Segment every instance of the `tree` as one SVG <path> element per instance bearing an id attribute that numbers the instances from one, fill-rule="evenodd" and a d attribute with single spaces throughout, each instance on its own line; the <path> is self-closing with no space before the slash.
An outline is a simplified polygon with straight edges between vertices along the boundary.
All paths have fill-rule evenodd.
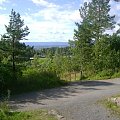
<path id="1" fill-rule="evenodd" d="M 84 23 L 83 24 L 79 25 L 81 24 L 75 24 L 78 26 L 78 30 L 75 30 L 74 33 L 75 47 L 74 54 L 75 58 L 74 56 L 75 60 L 77 57 L 78 68 L 80 71 L 80 79 L 84 78 L 83 77 L 83 71 L 85 71 L 90 63 L 92 59 L 92 44 L 93 46 L 91 36 L 91 32 L 89 28 L 89 26 L 87 30 L 87 26 L 90 24 Z"/>
<path id="2" fill-rule="evenodd" d="M 10 18 L 9 25 L 5 25 L 6 31 L 6 32 L 2 37 L 2 42 L 7 45 L 7 48 L 9 49 L 5 50 L 8 54 L 9 52 L 9 56 L 11 57 L 12 66 L 13 76 L 14 81 L 16 78 L 17 80 L 16 75 L 16 71 L 17 71 L 16 67 L 17 61 L 19 58 L 19 57 L 21 50 L 18 46 L 20 46 L 20 45 L 19 41 L 22 40 L 26 39 L 25 37 L 30 33 L 29 30 L 29 29 L 26 25 L 24 28 L 24 20 L 21 20 L 21 17 L 19 13 L 17 13 L 12 9 L 10 16 Z"/>
<path id="3" fill-rule="evenodd" d="M 80 12 L 80 16 L 82 17 L 83 21 L 83 22 L 87 22 L 90 26 L 91 31 L 93 39 L 95 40 L 99 40 L 102 36 L 105 31 L 109 29 L 113 29 L 114 27 L 115 22 L 114 20 L 115 16 L 110 16 L 109 11 L 110 11 L 110 7 L 109 2 L 111 0 L 91 0 L 93 1 L 87 4 L 85 1 L 84 6 L 85 7 L 81 7 Z"/>
<path id="4" fill-rule="evenodd" d="M 92 32 L 91 30 L 92 26 L 87 19 L 87 16 L 89 8 L 89 3 L 88 5 L 85 1 L 84 6 L 85 7 L 81 7 L 80 11 L 79 9 L 80 13 L 81 18 L 82 16 L 83 21 L 79 23 L 75 23 L 77 27 L 76 31 L 75 29 L 74 32 L 74 44 L 73 49 L 74 47 L 73 53 L 74 51 L 73 55 L 74 53 L 74 59 L 77 59 L 77 63 L 78 63 L 77 67 L 80 71 L 80 79 L 84 78 L 83 77 L 83 71 L 85 71 L 85 70 L 89 64 L 91 60 L 92 56 Z"/>
<path id="5" fill-rule="evenodd" d="M 97 47 L 98 47 L 97 41 L 100 41 L 103 37 L 105 33 L 104 32 L 109 29 L 113 29 L 114 27 L 115 22 L 114 19 L 115 16 L 110 16 L 109 13 L 110 9 L 109 0 L 91 0 L 93 1 L 89 3 L 85 2 L 83 7 L 82 7 L 79 9 L 80 15 L 82 19 L 82 22 L 76 23 L 77 28 L 78 29 L 74 30 L 74 57 L 75 55 L 78 61 L 78 66 L 81 72 L 81 79 L 83 75 L 83 72 L 92 69 L 90 68 L 94 68 L 94 63 L 91 61 L 94 61 L 95 57 L 95 53 L 96 55 L 94 48 L 96 47 L 93 47 L 97 44 L 96 48 Z"/>

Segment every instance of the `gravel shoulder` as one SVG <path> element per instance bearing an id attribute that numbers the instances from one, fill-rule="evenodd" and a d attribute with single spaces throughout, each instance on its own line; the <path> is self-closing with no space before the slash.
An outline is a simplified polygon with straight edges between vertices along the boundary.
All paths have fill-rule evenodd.
<path id="1" fill-rule="evenodd" d="M 50 110 L 52 109 L 58 111 L 58 113 L 65 117 L 66 119 L 67 120 L 120 120 L 120 118 L 117 116 L 112 115 L 109 111 L 100 104 L 97 101 L 108 97 L 116 94 L 120 94 L 120 80 L 118 77 L 117 79 L 105 80 L 95 81 L 91 81 L 71 83 L 69 86 L 62 87 L 48 90 L 41 91 L 29 93 L 27 94 L 23 94 L 12 97 L 10 103 L 11 105 L 14 109 L 23 111 L 25 110 L 42 109 L 46 109 Z"/>

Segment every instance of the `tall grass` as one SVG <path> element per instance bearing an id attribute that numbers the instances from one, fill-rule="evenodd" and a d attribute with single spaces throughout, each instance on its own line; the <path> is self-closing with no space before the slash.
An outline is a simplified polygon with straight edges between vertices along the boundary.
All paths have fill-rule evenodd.
<path id="1" fill-rule="evenodd" d="M 11 72 L 7 71 L 4 71 L 2 77 L 3 75 L 3 81 L 1 78 L 0 80 L 2 80 L 0 86 L 0 97 L 4 95 L 7 95 L 7 90 L 9 89 L 11 92 L 11 94 L 15 94 L 22 93 L 26 92 L 39 90 L 43 89 L 47 89 L 61 86 L 66 84 L 66 82 L 65 82 L 59 78 L 55 72 L 47 71 L 41 71 L 37 68 L 34 68 L 30 67 L 32 68 L 28 68 L 24 70 L 23 70 L 21 75 L 19 74 L 17 75 L 17 79 L 15 80 L 12 79 Z"/>
<path id="2" fill-rule="evenodd" d="M 47 71 L 40 71 L 34 68 L 34 69 L 29 68 L 27 69 L 24 71 L 23 70 L 23 74 L 22 77 L 19 78 L 15 84 L 13 82 L 14 86 L 12 87 L 11 92 L 13 94 L 19 93 L 32 91 L 46 89 L 57 87 L 61 86 L 66 84 L 66 82 L 65 82 L 59 78 L 56 74 L 56 73 L 51 72 Z"/>

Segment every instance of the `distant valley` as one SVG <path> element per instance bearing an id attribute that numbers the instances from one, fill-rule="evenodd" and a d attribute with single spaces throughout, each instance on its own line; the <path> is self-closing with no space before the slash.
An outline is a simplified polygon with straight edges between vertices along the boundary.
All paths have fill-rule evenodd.
<path id="1" fill-rule="evenodd" d="M 25 44 L 30 46 L 34 46 L 35 49 L 47 48 L 56 47 L 65 47 L 69 46 L 69 43 L 67 42 L 25 42 Z"/>

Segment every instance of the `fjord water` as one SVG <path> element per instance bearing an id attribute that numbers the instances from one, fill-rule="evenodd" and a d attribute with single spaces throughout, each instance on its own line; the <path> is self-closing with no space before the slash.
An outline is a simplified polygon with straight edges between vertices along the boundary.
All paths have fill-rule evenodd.
<path id="1" fill-rule="evenodd" d="M 34 48 L 39 49 L 40 48 L 44 48 L 57 47 L 65 47 L 69 46 L 68 42 L 25 42 L 25 44 L 30 46 L 34 46 Z"/>

